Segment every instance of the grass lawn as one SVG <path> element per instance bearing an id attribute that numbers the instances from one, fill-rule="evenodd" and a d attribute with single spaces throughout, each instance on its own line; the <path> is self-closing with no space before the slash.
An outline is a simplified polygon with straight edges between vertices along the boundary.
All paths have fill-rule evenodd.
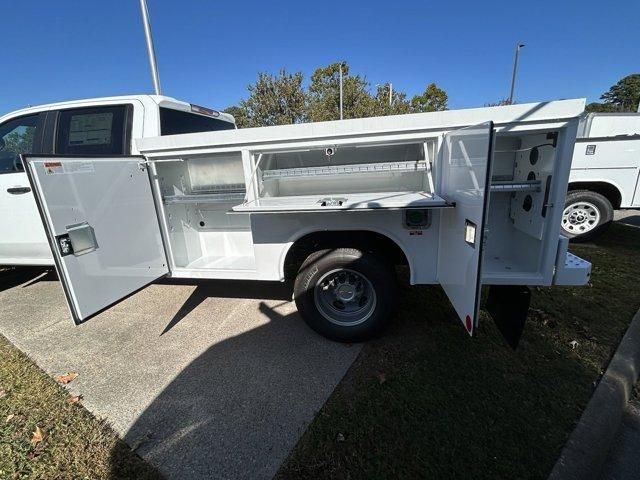
<path id="1" fill-rule="evenodd" d="M 545 479 L 592 393 L 595 384 L 640 304 L 640 229 L 615 225 L 596 243 L 571 246 L 574 253 L 593 262 L 592 284 L 578 288 L 534 288 L 530 317 L 518 350 L 510 350 L 489 318 L 484 315 L 477 337 L 469 339 L 439 287 L 403 287 L 402 307 L 386 336 L 365 345 L 361 355 L 309 428 L 278 474 L 279 479 L 316 478 L 380 479 L 384 478 Z M 578 341 L 575 350 L 569 343 Z"/>
<path id="2" fill-rule="evenodd" d="M 157 471 L 142 460 L 103 422 L 96 419 L 79 403 L 72 403 L 66 390 L 45 374 L 27 357 L 0 335 L 0 479 L 94 479 L 98 478 L 131 479 L 157 479 L 161 477 Z M 34 435 L 38 427 L 39 433 Z"/>

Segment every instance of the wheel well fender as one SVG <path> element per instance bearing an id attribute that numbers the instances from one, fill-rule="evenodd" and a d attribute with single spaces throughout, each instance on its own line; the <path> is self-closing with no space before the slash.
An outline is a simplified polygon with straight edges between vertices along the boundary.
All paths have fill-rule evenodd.
<path id="1" fill-rule="evenodd" d="M 280 271 L 285 279 L 294 278 L 299 268 L 308 255 L 318 250 L 337 248 L 355 248 L 365 251 L 374 252 L 379 251 L 395 265 L 408 265 L 411 273 L 412 266 L 409 257 L 397 238 L 388 232 L 381 232 L 373 230 L 325 230 L 304 232 L 291 241 L 283 253 L 280 263 Z"/>
<path id="2" fill-rule="evenodd" d="M 579 190 L 587 190 L 598 193 L 602 195 L 609 200 L 615 210 L 620 207 L 622 200 L 621 190 L 615 183 L 608 181 L 591 181 L 587 182 L 581 181 L 579 182 L 571 182 L 568 187 L 568 192 Z"/>

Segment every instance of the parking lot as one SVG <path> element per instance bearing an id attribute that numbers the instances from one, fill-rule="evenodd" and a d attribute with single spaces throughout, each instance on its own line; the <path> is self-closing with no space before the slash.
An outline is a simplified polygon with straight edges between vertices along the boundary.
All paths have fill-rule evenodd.
<path id="1" fill-rule="evenodd" d="M 3 278 L 0 288 L 0 331 L 52 376 L 72 371 L 80 374 L 70 385 L 71 393 L 84 395 L 83 404 L 93 413 L 108 420 L 119 434 L 143 457 L 159 467 L 168 478 L 271 478 L 358 354 L 361 346 L 329 342 L 308 329 L 298 316 L 290 299 L 291 293 L 287 285 L 243 282 L 170 283 L 154 284 L 77 328 L 71 322 L 59 283 L 54 274 L 42 269 L 24 269 Z"/>

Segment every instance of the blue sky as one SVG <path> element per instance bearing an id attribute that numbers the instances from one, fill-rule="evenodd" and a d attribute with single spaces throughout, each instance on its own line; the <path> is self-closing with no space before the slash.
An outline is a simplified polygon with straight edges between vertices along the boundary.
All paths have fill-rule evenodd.
<path id="1" fill-rule="evenodd" d="M 350 64 L 351 72 L 365 74 L 372 85 L 388 82 L 411 95 L 421 92 L 427 83 L 435 82 L 449 93 L 449 108 L 474 107 L 508 97 L 515 42 L 524 42 L 515 98 L 519 102 L 578 97 L 594 101 L 622 76 L 640 71 L 640 2 L 634 0 L 622 2 L 541 0 L 527 2 L 370 0 L 365 2 L 324 0 L 312 2 L 292 1 L 148 0 L 164 94 L 215 108 L 225 108 L 246 96 L 246 86 L 255 80 L 258 71 L 276 72 L 280 68 L 303 72 L 307 80 L 316 67 L 344 59 Z M 151 84 L 137 0 L 32 0 L 5 2 L 2 8 L 3 43 L 0 74 L 0 114 L 23 106 L 84 97 L 151 92 Z"/>

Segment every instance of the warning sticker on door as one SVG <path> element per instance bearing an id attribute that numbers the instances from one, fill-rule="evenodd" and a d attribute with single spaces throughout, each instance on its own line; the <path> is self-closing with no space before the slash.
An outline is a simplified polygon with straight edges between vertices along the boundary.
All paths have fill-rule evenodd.
<path id="1" fill-rule="evenodd" d="M 89 173 L 94 172 L 94 166 L 92 162 L 70 162 L 64 163 L 57 161 L 52 162 L 44 162 L 45 173 L 48 175 L 61 174 Z"/>
<path id="2" fill-rule="evenodd" d="M 62 163 L 60 162 L 45 162 L 44 165 L 45 171 L 47 175 L 50 175 L 58 173 L 63 173 Z"/>

